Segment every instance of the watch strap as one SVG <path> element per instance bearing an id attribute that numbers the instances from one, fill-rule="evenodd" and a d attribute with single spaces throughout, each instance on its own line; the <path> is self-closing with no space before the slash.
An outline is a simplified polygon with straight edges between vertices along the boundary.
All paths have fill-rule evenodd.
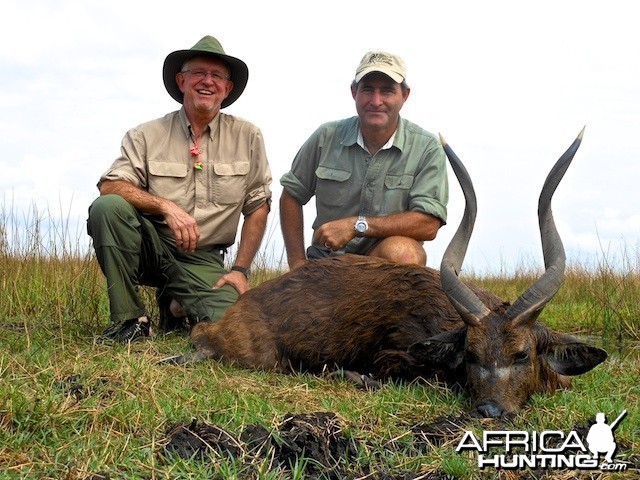
<path id="1" fill-rule="evenodd" d="M 242 267 L 237 265 L 233 265 L 231 268 L 231 271 L 237 271 L 241 273 L 248 279 L 250 274 L 250 269 L 246 267 Z"/>

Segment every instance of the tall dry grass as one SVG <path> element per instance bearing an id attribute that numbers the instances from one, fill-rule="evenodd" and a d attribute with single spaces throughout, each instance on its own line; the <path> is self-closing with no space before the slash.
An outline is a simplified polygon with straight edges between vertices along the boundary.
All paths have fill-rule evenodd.
<path id="1" fill-rule="evenodd" d="M 83 236 L 85 232 L 77 227 L 73 230 L 67 220 L 56 220 L 47 212 L 40 212 L 34 207 L 21 217 L 2 206 L 0 220 L 0 295 L 2 299 L 0 313 L 4 319 L 45 318 L 59 324 L 69 322 L 85 329 L 89 326 L 104 325 L 108 316 L 108 302 L 104 288 L 104 280 L 91 249 Z M 609 342 L 639 341 L 640 335 L 640 254 L 624 252 L 623 259 L 614 266 L 604 255 L 593 265 L 570 263 L 567 269 L 564 285 L 544 312 L 544 321 L 551 326 L 572 333 L 598 336 Z M 520 265 L 513 274 L 465 274 L 464 280 L 482 285 L 509 301 L 514 300 L 542 274 L 539 268 Z M 252 282 L 253 287 L 286 271 L 284 252 L 274 252 L 272 245 L 275 226 L 271 225 L 261 249 L 254 262 Z M 150 313 L 155 314 L 154 294 L 143 288 L 143 297 L 148 301 Z M 235 250 L 232 246 L 228 259 L 233 258 Z"/>

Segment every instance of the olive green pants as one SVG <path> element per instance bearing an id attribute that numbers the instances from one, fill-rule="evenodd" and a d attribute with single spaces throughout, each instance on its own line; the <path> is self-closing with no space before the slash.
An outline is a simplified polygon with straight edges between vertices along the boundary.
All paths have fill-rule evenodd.
<path id="1" fill-rule="evenodd" d="M 172 239 L 160 234 L 150 219 L 141 214 L 130 204 L 119 195 L 105 195 L 97 198 L 90 207 L 87 223 L 87 230 L 92 239 L 98 262 L 106 278 L 111 320 L 116 324 L 145 315 L 146 309 L 138 293 L 138 284 L 158 288 L 158 296 L 173 298 L 180 303 L 193 323 L 206 318 L 218 320 L 227 308 L 237 300 L 238 293 L 230 284 L 214 290 L 213 285 L 226 271 L 224 267 L 224 248 L 219 248 L 208 251 L 184 252 L 177 249 Z"/>

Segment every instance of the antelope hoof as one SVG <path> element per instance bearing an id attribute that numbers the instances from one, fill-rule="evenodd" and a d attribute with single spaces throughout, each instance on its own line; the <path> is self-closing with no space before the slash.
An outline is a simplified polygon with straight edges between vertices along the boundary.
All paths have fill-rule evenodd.
<path id="1" fill-rule="evenodd" d="M 210 357 L 210 355 L 206 353 L 199 351 L 195 351 L 195 352 L 182 355 L 168 357 L 158 361 L 158 365 L 183 365 L 195 363 L 199 362 L 206 359 Z"/>
<path id="2" fill-rule="evenodd" d="M 175 355 L 177 356 L 173 356 L 162 359 L 157 362 L 158 365 L 181 365 L 185 363 L 183 355 Z"/>
<path id="3" fill-rule="evenodd" d="M 375 390 L 381 387 L 381 383 L 377 381 L 366 375 L 360 374 L 358 372 L 346 370 L 338 370 L 325 375 L 329 378 L 339 378 L 344 379 L 356 385 L 357 387 L 368 390 Z"/>

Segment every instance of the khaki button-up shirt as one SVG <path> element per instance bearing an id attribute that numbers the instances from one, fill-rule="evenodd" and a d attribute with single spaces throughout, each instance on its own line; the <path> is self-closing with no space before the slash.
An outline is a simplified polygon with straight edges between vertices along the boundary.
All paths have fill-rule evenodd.
<path id="1" fill-rule="evenodd" d="M 201 234 L 197 249 L 209 249 L 216 245 L 232 245 L 235 241 L 241 213 L 247 216 L 271 198 L 271 175 L 261 131 L 247 120 L 221 113 L 213 119 L 201 140 L 199 156 L 194 156 L 189 152 L 193 144 L 190 125 L 183 108 L 163 117 L 143 124 L 128 131 L 122 141 L 121 154 L 102 176 L 98 185 L 105 180 L 125 180 L 155 195 L 172 201 L 197 220 Z M 163 220 L 154 218 L 157 226 L 165 235 L 170 235 L 170 230 Z M 201 168 L 196 168 L 196 162 L 201 162 Z"/>

